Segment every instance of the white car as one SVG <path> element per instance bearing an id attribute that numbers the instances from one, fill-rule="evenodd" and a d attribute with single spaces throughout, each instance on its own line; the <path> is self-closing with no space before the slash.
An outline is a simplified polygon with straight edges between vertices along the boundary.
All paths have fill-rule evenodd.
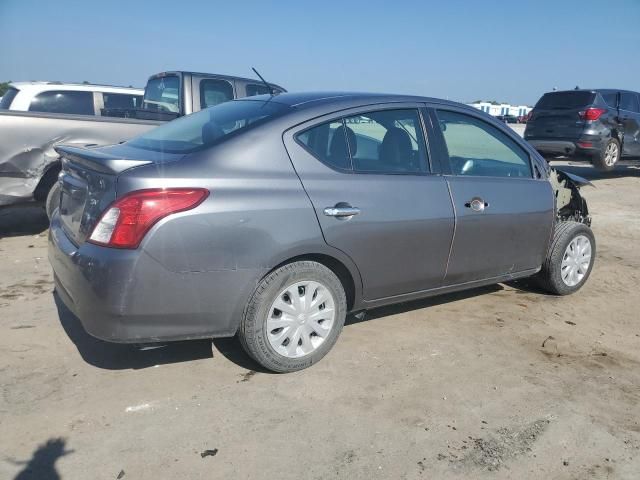
<path id="1" fill-rule="evenodd" d="M 119 108 L 140 108 L 144 90 L 132 88 L 87 84 L 65 84 L 58 82 L 17 82 L 11 84 L 0 102 L 0 109 L 19 111 L 101 116 L 104 109 Z"/>

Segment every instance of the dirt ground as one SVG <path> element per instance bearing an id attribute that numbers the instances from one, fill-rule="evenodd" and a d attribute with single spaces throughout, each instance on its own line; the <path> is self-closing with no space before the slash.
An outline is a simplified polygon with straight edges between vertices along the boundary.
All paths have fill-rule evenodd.
<path id="1" fill-rule="evenodd" d="M 597 188 L 584 189 L 591 208 L 599 252 L 589 283 L 577 294 L 562 299 L 546 295 L 525 284 L 500 285 L 372 311 L 361 321 L 351 317 L 333 351 L 318 365 L 295 374 L 277 375 L 263 372 L 243 354 L 235 340 L 185 342 L 146 352 L 91 339 L 54 295 L 46 248 L 46 221 L 37 207 L 0 211 L 0 307 L 0 478 L 75 479 L 428 479 L 432 478 L 515 479 L 636 479 L 640 477 L 640 227 L 640 167 L 620 166 L 612 174 L 599 174 L 587 166 L 572 165 L 569 170 L 592 179 Z"/>

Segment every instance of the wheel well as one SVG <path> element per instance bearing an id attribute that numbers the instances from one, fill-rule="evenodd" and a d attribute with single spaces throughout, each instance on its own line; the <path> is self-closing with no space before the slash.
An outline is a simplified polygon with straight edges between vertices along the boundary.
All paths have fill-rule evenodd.
<path id="1" fill-rule="evenodd" d="M 355 299 L 355 285 L 354 280 L 348 268 L 340 261 L 328 255 L 322 254 L 305 254 L 287 260 L 274 267 L 274 270 L 282 266 L 293 262 L 307 260 L 319 263 L 330 269 L 338 277 L 344 288 L 347 302 L 347 310 L 350 311 L 354 305 Z"/>
<path id="2" fill-rule="evenodd" d="M 56 181 L 61 170 L 61 161 L 57 161 L 53 163 L 46 169 L 34 191 L 33 196 L 35 200 L 40 202 L 46 200 L 49 191 Z"/>

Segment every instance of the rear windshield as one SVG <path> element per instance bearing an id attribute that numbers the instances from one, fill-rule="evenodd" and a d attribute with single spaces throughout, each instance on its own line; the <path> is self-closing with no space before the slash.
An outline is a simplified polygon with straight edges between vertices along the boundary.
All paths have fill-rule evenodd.
<path id="1" fill-rule="evenodd" d="M 2 97 L 2 100 L 0 100 L 0 109 L 9 109 L 13 100 L 19 91 L 17 89 L 12 87 L 8 89 Z"/>
<path id="2" fill-rule="evenodd" d="M 176 76 L 168 76 L 164 77 L 154 78 L 149 80 L 145 89 L 143 104 L 143 108 L 156 111 L 179 113 L 180 109 L 180 79 Z"/>
<path id="3" fill-rule="evenodd" d="M 131 140 L 127 144 L 139 148 L 170 153 L 189 153 L 207 148 L 218 143 L 231 134 L 242 131 L 282 115 L 288 111 L 291 107 L 272 101 L 243 100 L 227 102 L 175 120 L 168 123 Z"/>
<path id="4" fill-rule="evenodd" d="M 575 91 L 573 92 L 553 92 L 544 94 L 542 98 L 538 102 L 535 107 L 539 109 L 570 109 L 582 107 L 593 103 L 595 95 L 594 93 L 586 91 Z"/>

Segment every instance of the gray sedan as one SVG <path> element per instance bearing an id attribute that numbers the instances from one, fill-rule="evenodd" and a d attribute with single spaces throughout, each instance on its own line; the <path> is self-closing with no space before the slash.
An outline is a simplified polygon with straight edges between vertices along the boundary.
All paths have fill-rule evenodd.
<path id="1" fill-rule="evenodd" d="M 141 343 L 238 335 L 247 352 L 263 366 L 279 373 L 302 369 L 320 360 L 335 344 L 347 315 L 389 304 L 531 276 L 547 291 L 561 295 L 575 292 L 587 281 L 596 255 L 587 206 L 578 189 L 587 181 L 550 169 L 536 151 L 504 125 L 471 107 L 431 98 L 366 94 L 285 94 L 232 101 L 171 122 L 123 144 L 98 148 L 59 147 L 63 160 L 60 206 L 51 220 L 49 257 L 54 270 L 57 293 L 92 335 L 111 342 Z"/>

